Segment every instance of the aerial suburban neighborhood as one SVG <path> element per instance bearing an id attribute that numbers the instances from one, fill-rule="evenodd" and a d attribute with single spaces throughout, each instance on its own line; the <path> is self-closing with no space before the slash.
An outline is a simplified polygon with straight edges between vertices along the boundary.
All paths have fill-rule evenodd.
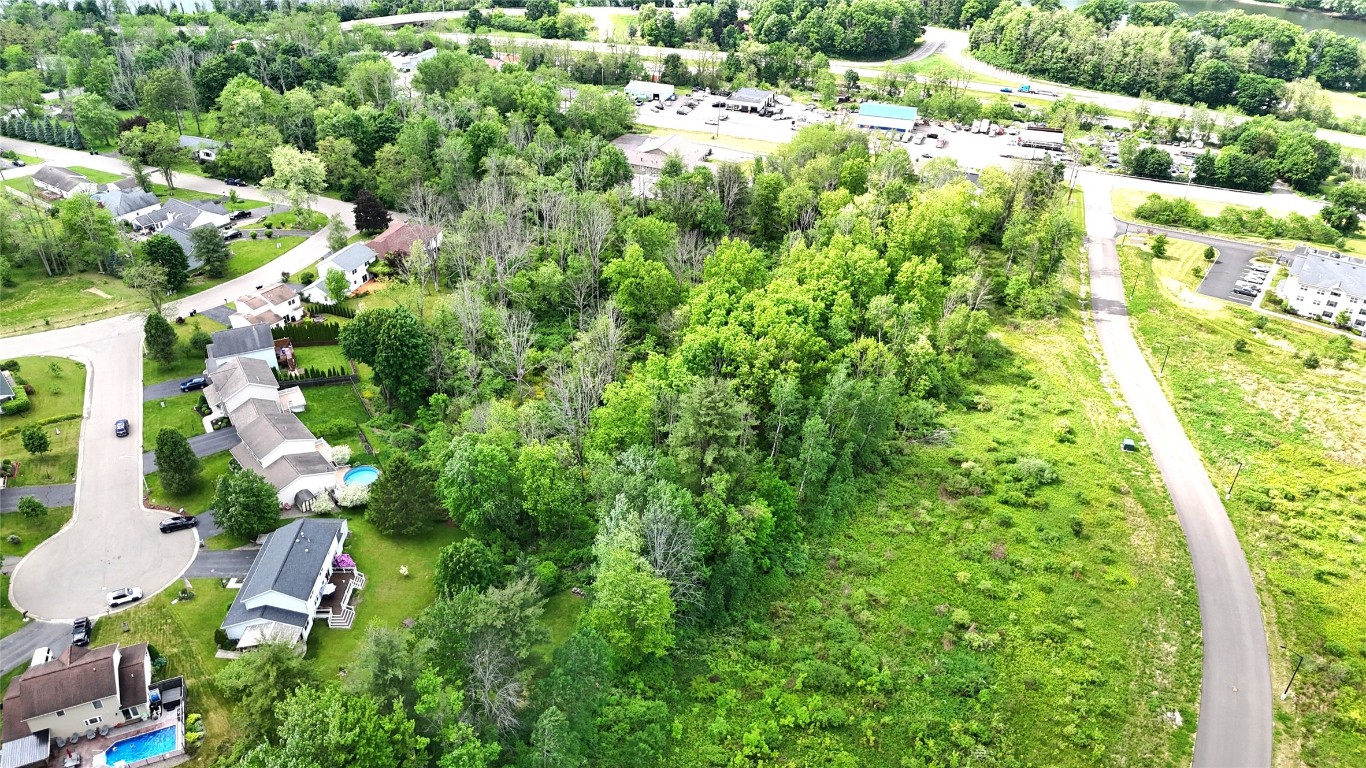
<path id="1" fill-rule="evenodd" d="M 851 766 L 1350 768 L 1366 763 L 1366 231 L 1366 6 L 1314 0 L 1252 4 L 1094 0 L 1058 4 L 843 0 L 642 4 L 381 2 L 21 3 L 0 12 L 0 768 L 485 768 Z"/>

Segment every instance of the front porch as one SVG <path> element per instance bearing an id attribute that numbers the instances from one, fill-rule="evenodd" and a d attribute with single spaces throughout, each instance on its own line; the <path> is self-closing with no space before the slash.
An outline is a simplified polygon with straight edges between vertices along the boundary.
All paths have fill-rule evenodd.
<path id="1" fill-rule="evenodd" d="M 329 627 L 335 629 L 350 629 L 354 622 L 356 593 L 365 587 L 366 580 L 365 575 L 353 567 L 348 568 L 336 568 L 322 587 L 323 594 L 314 615 L 314 619 L 326 619 Z"/>

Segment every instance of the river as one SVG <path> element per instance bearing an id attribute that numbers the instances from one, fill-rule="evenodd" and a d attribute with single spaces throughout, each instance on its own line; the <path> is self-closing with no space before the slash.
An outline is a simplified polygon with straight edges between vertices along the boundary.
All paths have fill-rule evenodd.
<path id="1" fill-rule="evenodd" d="M 1338 18 L 1319 12 L 1299 10 L 1280 5 L 1245 3 L 1232 0 L 1173 0 L 1185 13 L 1193 15 L 1205 11 L 1219 12 L 1233 10 L 1241 10 L 1250 14 L 1261 14 L 1293 22 L 1309 30 L 1325 29 L 1362 40 L 1366 40 L 1366 20 L 1347 20 Z M 1075 8 L 1082 4 L 1085 0 L 1060 0 L 1065 8 Z"/>

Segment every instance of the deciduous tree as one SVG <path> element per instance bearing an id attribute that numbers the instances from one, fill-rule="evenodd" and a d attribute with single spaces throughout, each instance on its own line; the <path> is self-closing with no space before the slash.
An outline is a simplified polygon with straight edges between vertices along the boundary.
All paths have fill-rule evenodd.
<path id="1" fill-rule="evenodd" d="M 231 535 L 249 540 L 271 529 L 280 517 L 281 507 L 276 490 L 265 478 L 251 470 L 245 469 L 222 476 L 218 479 L 213 504 L 215 522 Z"/>
<path id="2" fill-rule="evenodd" d="M 201 260 L 205 275 L 212 278 L 220 278 L 226 274 L 229 260 L 232 254 L 220 231 L 211 225 L 205 224 L 190 231 L 190 238 L 196 257 Z"/>
<path id="3" fill-rule="evenodd" d="M 326 169 L 319 157 L 311 152 L 301 151 L 291 146 L 278 146 L 270 153 L 273 174 L 261 180 L 261 188 L 279 199 L 287 202 L 292 208 L 297 221 L 301 221 L 326 184 Z"/>
<path id="4" fill-rule="evenodd" d="M 143 243 L 143 258 L 165 270 L 167 291 L 174 293 L 183 288 L 188 278 L 188 259 L 181 245 L 169 236 L 164 234 L 155 234 Z"/>
<path id="5" fill-rule="evenodd" d="M 49 452 L 51 446 L 49 436 L 44 428 L 36 424 L 28 424 L 21 429 L 20 436 L 21 444 L 26 451 L 32 455 L 41 455 Z"/>
<path id="6" fill-rule="evenodd" d="M 390 218 L 389 212 L 379 200 L 370 191 L 362 189 L 356 195 L 354 211 L 355 222 L 355 228 L 362 233 L 371 234 L 382 232 L 389 226 Z"/>

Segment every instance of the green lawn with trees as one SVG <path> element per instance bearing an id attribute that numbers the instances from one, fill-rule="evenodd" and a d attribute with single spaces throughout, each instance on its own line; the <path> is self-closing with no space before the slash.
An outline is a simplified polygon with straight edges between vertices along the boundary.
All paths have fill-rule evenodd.
<path id="1" fill-rule="evenodd" d="M 17 384 L 33 387 L 34 393 L 6 403 L 0 430 L 0 459 L 8 459 L 22 465 L 17 476 L 8 481 L 13 486 L 72 483 L 76 469 L 84 408 L 86 372 L 84 365 L 70 359 L 54 357 L 23 357 L 11 361 L 18 367 L 11 370 Z M 28 401 L 27 408 L 17 404 Z"/>
<path id="2" fill-rule="evenodd" d="M 175 332 L 175 352 L 169 364 L 146 356 L 143 362 L 143 376 L 144 386 L 174 379 L 180 379 L 202 373 L 204 369 L 206 349 L 213 332 L 225 329 L 224 325 L 204 315 L 198 315 L 180 323 L 171 322 L 170 326 Z"/>
<path id="3" fill-rule="evenodd" d="M 26 515 L 19 511 L 0 515 L 0 556 L 23 556 L 56 533 L 71 519 L 72 507 L 47 507 L 43 514 L 35 516 Z M 10 536 L 18 537 L 18 543 L 11 543 Z"/>
<path id="4" fill-rule="evenodd" d="M 155 472 L 145 477 L 151 502 L 159 505 L 185 509 L 187 514 L 193 515 L 201 513 L 211 508 L 215 492 L 217 479 L 229 472 L 230 453 L 224 451 L 202 458 L 198 480 L 193 487 L 183 493 L 170 493 L 164 487 L 159 473 Z M 244 541 L 232 546 L 240 546 Z"/>
<path id="5" fill-rule="evenodd" d="M 1177 302 L 1155 277 L 1151 262 L 1139 250 L 1126 248 L 1122 251 L 1125 281 L 1133 288 L 1130 305 L 1140 343 L 1151 358 L 1168 357 L 1163 384 L 1217 487 L 1233 490 L 1225 505 L 1248 555 L 1263 602 L 1275 687 L 1285 687 L 1299 653 L 1306 657 L 1291 698 L 1277 703 L 1277 742 L 1295 744 L 1307 763 L 1349 767 L 1366 746 L 1366 734 L 1352 704 L 1365 696 L 1366 664 L 1360 652 L 1366 632 L 1366 590 L 1360 543 L 1366 532 L 1361 516 L 1366 478 L 1366 420 L 1358 406 L 1366 386 L 1360 367 L 1366 350 L 1360 343 L 1228 305 L 1209 310 Z"/>
<path id="6" fill-rule="evenodd" d="M 202 418 L 194 409 L 202 397 L 201 392 L 192 392 L 159 400 L 145 401 L 142 409 L 143 451 L 152 451 L 156 446 L 157 435 L 162 427 L 174 428 L 187 438 L 204 433 Z"/>

